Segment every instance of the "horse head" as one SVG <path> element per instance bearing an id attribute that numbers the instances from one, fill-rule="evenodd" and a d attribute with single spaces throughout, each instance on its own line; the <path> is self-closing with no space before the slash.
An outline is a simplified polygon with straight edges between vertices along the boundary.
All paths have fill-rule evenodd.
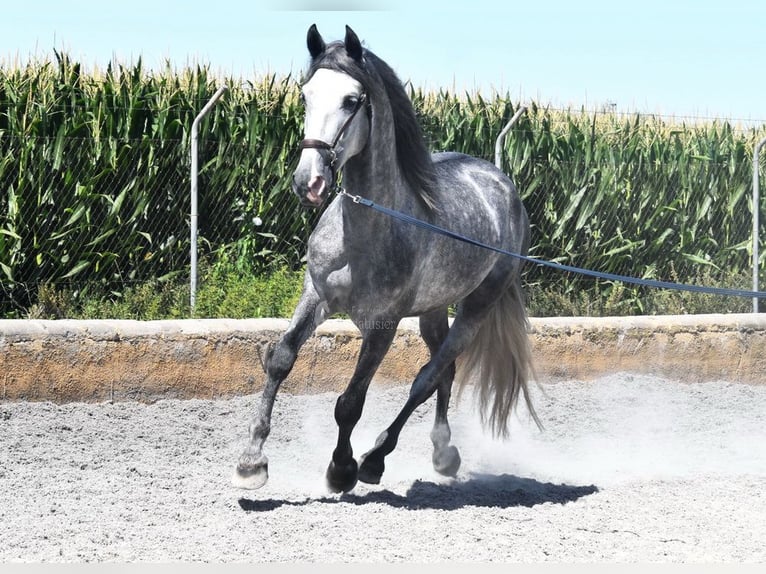
<path id="1" fill-rule="evenodd" d="M 323 205 L 335 184 L 338 173 L 349 159 L 362 151 L 367 143 L 370 128 L 369 115 L 360 112 L 367 102 L 367 95 L 362 84 L 350 75 L 341 71 L 343 60 L 348 65 L 362 66 L 364 61 L 364 51 L 356 34 L 347 25 L 345 42 L 325 43 L 315 25 L 311 25 L 307 37 L 307 46 L 312 59 L 313 72 L 300 91 L 305 108 L 304 138 L 300 144 L 301 156 L 292 183 L 293 190 L 305 206 L 316 207 Z M 322 64 L 324 60 L 328 62 L 326 67 Z"/>

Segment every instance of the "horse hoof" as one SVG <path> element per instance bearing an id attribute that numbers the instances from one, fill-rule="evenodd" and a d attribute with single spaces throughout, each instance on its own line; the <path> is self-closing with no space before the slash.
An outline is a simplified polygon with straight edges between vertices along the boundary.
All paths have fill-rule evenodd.
<path id="1" fill-rule="evenodd" d="M 232 484 L 234 487 L 252 490 L 260 488 L 268 481 L 268 459 L 262 455 L 255 460 L 243 455 L 238 464 L 232 477 Z"/>
<path id="2" fill-rule="evenodd" d="M 336 465 L 334 461 L 331 461 L 326 472 L 326 479 L 328 488 L 334 493 L 347 492 L 351 491 L 357 483 L 358 466 L 355 460 L 351 458 L 351 462 L 347 465 L 343 466 Z"/>
<path id="3" fill-rule="evenodd" d="M 434 469 L 440 474 L 449 477 L 455 477 L 461 464 L 461 458 L 458 449 L 454 446 L 451 445 L 434 451 L 432 459 Z"/>
<path id="4" fill-rule="evenodd" d="M 384 462 L 381 460 L 378 462 L 373 459 L 363 457 L 360 467 L 358 477 L 360 481 L 369 484 L 379 484 L 385 468 Z"/>

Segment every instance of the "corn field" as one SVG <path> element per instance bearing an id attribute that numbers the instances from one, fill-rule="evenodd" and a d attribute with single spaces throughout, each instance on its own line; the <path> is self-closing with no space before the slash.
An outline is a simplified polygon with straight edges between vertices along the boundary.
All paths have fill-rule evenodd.
<path id="1" fill-rule="evenodd" d="M 127 286 L 153 281 L 187 281 L 189 272 L 189 131 L 194 117 L 221 83 L 229 89 L 200 127 L 200 258 L 211 266 L 224 259 L 243 272 L 258 273 L 302 266 L 306 241 L 319 213 L 303 210 L 289 190 L 302 132 L 302 110 L 297 95 L 297 79 L 269 76 L 252 81 L 214 77 L 206 67 L 147 71 L 140 62 L 129 66 L 118 63 L 87 73 L 65 54 L 56 52 L 51 60 L 0 66 L 0 316 L 16 316 L 34 303 L 41 286 L 65 287 L 81 297 L 100 292 L 117 298 Z M 516 181 L 533 223 L 532 255 L 577 266 L 647 278 L 691 282 L 702 278 L 732 287 L 748 287 L 750 263 L 752 148 L 765 129 L 739 129 L 724 121 L 684 124 L 653 116 L 554 110 L 533 104 L 506 139 L 504 169 Z M 493 160 L 495 138 L 518 106 L 508 97 L 409 90 L 432 150 L 454 150 Z M 613 297 L 618 286 L 529 266 L 525 277 L 529 287 L 557 285 L 561 293 Z M 640 294 L 632 298 L 641 312 Z"/>

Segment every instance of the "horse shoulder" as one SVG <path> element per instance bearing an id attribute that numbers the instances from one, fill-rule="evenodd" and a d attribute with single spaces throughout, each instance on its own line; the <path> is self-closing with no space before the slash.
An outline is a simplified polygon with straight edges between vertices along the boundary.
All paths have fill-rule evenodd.
<path id="1" fill-rule="evenodd" d="M 308 247 L 307 268 L 315 288 L 321 299 L 327 302 L 334 312 L 339 311 L 335 307 L 343 307 L 351 289 L 351 276 L 348 259 L 348 255 L 344 247 L 344 234 L 341 211 L 336 203 L 332 203 L 327 209 L 309 237 Z"/>

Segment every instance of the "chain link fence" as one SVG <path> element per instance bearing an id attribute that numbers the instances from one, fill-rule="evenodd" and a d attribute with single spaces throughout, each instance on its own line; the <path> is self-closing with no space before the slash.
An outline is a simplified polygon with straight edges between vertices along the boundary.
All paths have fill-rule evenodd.
<path id="1" fill-rule="evenodd" d="M 0 267 L 0 293 L 4 315 L 22 312 L 34 304 L 41 286 L 50 286 L 84 296 L 110 294 L 118 298 L 129 287 L 152 282 L 188 282 L 190 258 L 190 179 L 188 162 L 178 160 L 187 143 L 180 140 L 108 140 L 99 143 L 92 156 L 73 151 L 94 143 L 68 139 L 56 150 L 57 141 L 47 138 L 0 138 L 0 188 L 4 193 L 0 203 Z M 280 265 L 299 268 L 309 234 L 319 213 L 303 210 L 285 189 L 253 190 L 256 166 L 237 163 L 232 158 L 243 157 L 242 143 L 233 142 L 220 149 L 217 142 L 201 140 L 198 250 L 204 267 L 224 255 L 253 269 L 267 269 Z M 112 158 L 103 159 L 101 145 Z"/>
<path id="2" fill-rule="evenodd" d="M 532 256 L 620 274 L 684 282 L 712 281 L 724 286 L 748 288 L 752 207 L 749 203 L 751 146 L 757 130 L 738 132 L 724 122 L 706 126 L 646 126 L 657 120 L 583 113 L 579 115 L 534 108 L 506 138 L 504 169 L 517 183 L 533 224 Z M 118 297 L 130 286 L 160 282 L 189 282 L 189 151 L 187 138 L 34 136 L 0 131 L 0 316 L 23 316 L 35 303 L 42 287 L 51 286 L 85 296 L 89 293 Z M 297 162 L 301 118 L 268 111 L 271 120 L 282 122 L 279 134 L 254 131 L 242 137 L 208 133 L 225 119 L 234 125 L 243 119 L 224 107 L 202 130 L 200 139 L 199 248 L 203 269 L 224 259 L 241 272 L 266 273 L 277 268 L 301 269 L 308 237 L 321 213 L 301 208 L 289 188 L 290 175 Z M 422 95 L 413 95 L 432 149 L 458 150 L 494 161 L 494 138 L 514 110 L 508 101 L 499 110 L 487 104 L 456 119 L 432 111 Z M 562 299 L 549 300 L 545 314 L 599 313 L 605 296 L 647 302 L 647 290 L 604 283 L 594 290 L 594 281 L 528 265 L 525 276 L 530 296 L 556 285 Z M 721 302 L 720 311 L 740 310 L 739 302 Z M 570 300 L 586 297 L 575 310 Z M 742 301 L 741 310 L 747 310 L 750 301 Z"/>

